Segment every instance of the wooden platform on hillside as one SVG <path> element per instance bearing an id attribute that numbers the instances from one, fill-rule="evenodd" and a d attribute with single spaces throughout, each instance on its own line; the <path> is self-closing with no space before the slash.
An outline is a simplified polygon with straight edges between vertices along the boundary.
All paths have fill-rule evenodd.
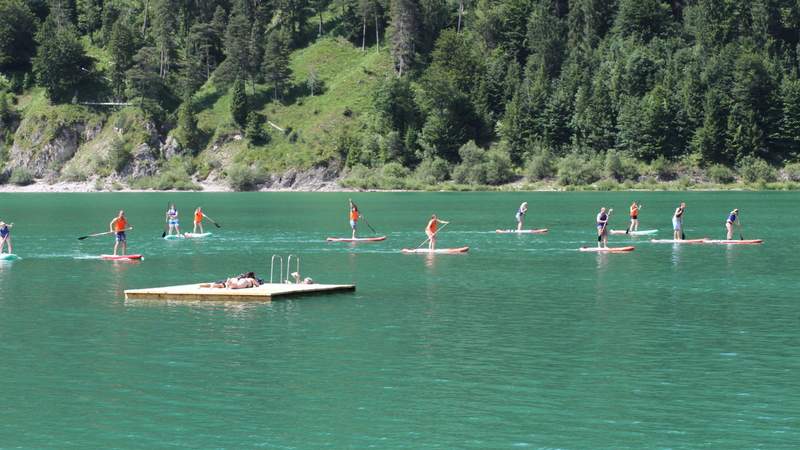
<path id="1" fill-rule="evenodd" d="M 234 302 L 257 301 L 270 301 L 274 298 L 282 297 L 342 292 L 355 290 L 355 285 L 305 284 L 290 284 L 268 283 L 255 288 L 235 289 L 201 287 L 197 284 L 143 289 L 132 289 L 124 291 L 126 300 L 169 300 Z"/>

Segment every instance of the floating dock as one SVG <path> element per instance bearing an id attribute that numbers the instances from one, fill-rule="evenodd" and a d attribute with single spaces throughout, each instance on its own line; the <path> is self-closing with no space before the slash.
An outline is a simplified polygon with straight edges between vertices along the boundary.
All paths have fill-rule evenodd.
<path id="1" fill-rule="evenodd" d="M 235 289 L 202 287 L 198 284 L 142 289 L 124 290 L 125 300 L 173 300 L 196 301 L 236 302 L 259 301 L 266 302 L 278 297 L 282 297 L 355 291 L 355 285 L 267 283 L 255 288 Z"/>

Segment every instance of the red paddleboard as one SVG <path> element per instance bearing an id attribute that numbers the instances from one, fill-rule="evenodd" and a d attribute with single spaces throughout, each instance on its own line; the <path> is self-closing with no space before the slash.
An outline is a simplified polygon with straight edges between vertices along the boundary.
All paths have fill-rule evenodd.
<path id="1" fill-rule="evenodd" d="M 685 239 L 681 240 L 667 239 L 651 239 L 650 243 L 661 243 L 684 244 L 702 244 L 707 243 L 707 238 L 702 238 L 700 239 Z"/>
<path id="2" fill-rule="evenodd" d="M 139 260 L 143 259 L 143 255 L 139 254 L 129 254 L 127 255 L 101 255 L 100 258 L 104 260 L 122 261 Z"/>
<path id="3" fill-rule="evenodd" d="M 446 248 L 436 249 L 432 251 L 426 248 L 410 249 L 406 248 L 402 249 L 402 253 L 413 254 L 448 254 L 465 253 L 469 251 L 469 247 L 462 247 L 458 248 Z"/>
<path id="4" fill-rule="evenodd" d="M 762 244 L 764 239 L 742 240 L 712 240 L 708 239 L 704 242 L 711 244 L 724 244 L 729 245 L 733 244 L 746 245 Z"/>
<path id="5" fill-rule="evenodd" d="M 379 237 L 355 238 L 342 238 L 328 237 L 327 240 L 329 242 L 376 242 L 385 240 L 387 236 L 377 236 Z"/>
<path id="6" fill-rule="evenodd" d="M 497 229 L 495 233 L 512 234 L 543 234 L 548 232 L 550 230 L 546 229 L 525 229 L 521 230 L 511 229 L 504 229 L 506 230 Z"/>
<path id="7" fill-rule="evenodd" d="M 611 253 L 623 253 L 632 251 L 636 248 L 633 246 L 627 246 L 625 247 L 610 247 L 606 248 L 592 247 L 581 247 L 579 250 L 582 252 L 588 252 Z"/>

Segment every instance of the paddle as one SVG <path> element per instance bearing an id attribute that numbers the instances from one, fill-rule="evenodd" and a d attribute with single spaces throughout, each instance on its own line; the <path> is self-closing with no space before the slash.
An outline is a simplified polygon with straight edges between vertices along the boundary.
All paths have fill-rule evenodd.
<path id="1" fill-rule="evenodd" d="M 433 237 L 435 236 L 450 223 L 448 222 L 447 222 L 432 235 L 416 247 L 416 249 L 418 249 L 424 245 L 426 243 Z"/>
<path id="2" fill-rule="evenodd" d="M 613 208 L 612 208 L 608 210 L 606 222 L 603 225 L 599 234 L 598 235 L 598 242 L 602 242 L 602 237 L 609 220 L 613 211 Z"/>
<path id="3" fill-rule="evenodd" d="M 104 232 L 92 234 L 84 236 L 78 237 L 78 240 L 84 240 L 90 237 L 94 237 L 106 235 L 115 233 L 117 231 L 107 231 L 109 232 Z M 131 227 L 124 229 L 123 232 L 129 231 L 133 229 L 133 227 Z"/>
<path id="4" fill-rule="evenodd" d="M 376 230 L 374 229 L 363 215 L 361 215 L 361 217 L 367 225 L 372 231 L 373 233 L 378 234 Z"/>
<path id="5" fill-rule="evenodd" d="M 214 225 L 218 228 L 221 228 L 221 225 L 220 225 L 209 217 L 207 215 L 203 214 L 203 216 L 207 219 Z"/>
<path id="6" fill-rule="evenodd" d="M 168 219 L 165 219 L 165 222 L 164 229 L 161 236 L 162 239 L 166 237 L 166 235 L 168 227 Z M 168 210 L 170 205 L 168 202 Z"/>

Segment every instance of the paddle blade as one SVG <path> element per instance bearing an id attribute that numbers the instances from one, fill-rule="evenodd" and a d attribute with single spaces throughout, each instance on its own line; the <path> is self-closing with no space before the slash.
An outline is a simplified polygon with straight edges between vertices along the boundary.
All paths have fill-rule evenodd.
<path id="1" fill-rule="evenodd" d="M 82 236 L 77 238 L 79 240 L 84 240 L 88 238 L 90 236 Z"/>
<path id="2" fill-rule="evenodd" d="M 221 227 L 218 223 L 214 222 L 212 223 L 214 224 L 216 228 L 221 228 Z"/>
<path id="3" fill-rule="evenodd" d="M 161 238 L 165 238 L 166 236 L 166 232 L 162 232 Z"/>

